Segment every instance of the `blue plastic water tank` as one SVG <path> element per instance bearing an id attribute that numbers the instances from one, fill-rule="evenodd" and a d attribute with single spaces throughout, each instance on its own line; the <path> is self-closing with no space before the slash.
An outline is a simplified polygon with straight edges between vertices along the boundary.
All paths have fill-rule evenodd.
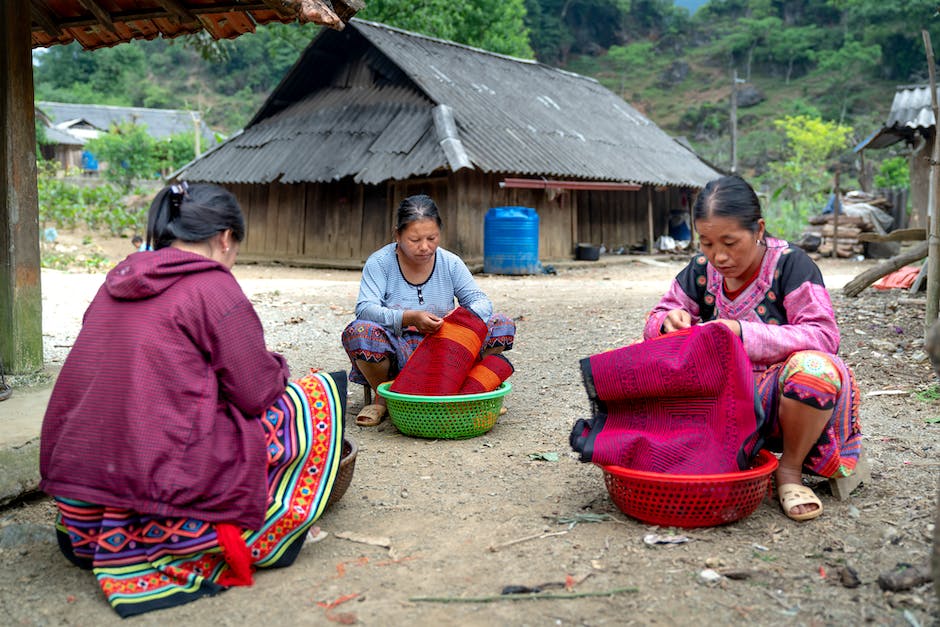
<path id="1" fill-rule="evenodd" d="M 533 208 L 516 206 L 492 207 L 485 216 L 484 233 L 484 273 L 517 275 L 537 274 L 541 271 L 538 255 L 539 229 L 539 216 Z"/>

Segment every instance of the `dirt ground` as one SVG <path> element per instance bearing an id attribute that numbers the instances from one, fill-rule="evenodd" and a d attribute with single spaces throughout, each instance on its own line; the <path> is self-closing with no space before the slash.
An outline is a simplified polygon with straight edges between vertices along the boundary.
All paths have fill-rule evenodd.
<path id="1" fill-rule="evenodd" d="M 875 262 L 821 261 L 843 333 L 841 354 L 855 371 L 862 394 L 862 420 L 873 479 L 844 501 L 835 500 L 825 483 L 815 484 L 826 509 L 821 519 L 801 524 L 788 520 L 774 501 L 765 500 L 753 515 L 731 525 L 700 529 L 653 528 L 622 515 L 609 500 L 599 468 L 578 462 L 567 443 L 572 424 L 590 412 L 578 372 L 578 359 L 640 339 L 644 315 L 684 263 L 679 259 L 633 257 L 607 266 L 588 263 L 550 275 L 522 277 L 478 276 L 497 308 L 518 321 L 517 344 L 507 355 L 516 368 L 505 414 L 487 435 L 463 441 L 432 441 L 402 436 L 388 420 L 376 428 L 347 427 L 360 448 L 353 482 L 345 496 L 317 522 L 326 537 L 305 547 L 294 567 L 257 574 L 255 586 L 132 619 L 135 624 L 382 624 L 543 625 L 660 624 L 836 625 L 859 624 L 922 626 L 940 624 L 937 599 L 929 582 L 891 592 L 878 585 L 879 576 L 927 563 L 932 546 L 937 494 L 940 403 L 923 346 L 924 301 L 906 292 L 866 290 L 858 299 L 844 299 L 838 287 Z M 0 623 L 32 625 L 107 625 L 121 622 L 107 605 L 90 574 L 72 567 L 58 552 L 52 531 L 53 506 L 39 495 L 0 512 Z M 356 272 L 237 266 L 235 272 L 263 319 L 270 348 L 285 354 L 297 377 L 308 369 L 341 370 L 348 366 L 338 340 L 353 311 L 360 276 Z M 62 361 L 102 275 L 43 271 L 46 362 L 53 368 Z M 566 582 L 572 594 L 613 594 L 551 599 L 500 595 L 505 586 L 543 587 L 547 594 L 564 594 Z M 362 403 L 362 389 L 352 385 L 348 410 L 353 416 Z M 124 256 L 131 244 L 118 241 L 113 255 Z M 651 534 L 677 543 L 646 543 Z"/>

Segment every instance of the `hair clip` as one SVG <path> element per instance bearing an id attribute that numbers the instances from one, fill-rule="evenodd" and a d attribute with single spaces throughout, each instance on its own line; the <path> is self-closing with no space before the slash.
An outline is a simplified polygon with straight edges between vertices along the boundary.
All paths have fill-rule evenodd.
<path id="1" fill-rule="evenodd" d="M 188 183 L 185 181 L 181 181 L 177 184 L 170 185 L 169 201 L 170 207 L 170 214 L 171 220 L 179 216 L 180 214 L 180 208 L 183 200 L 188 194 Z"/>

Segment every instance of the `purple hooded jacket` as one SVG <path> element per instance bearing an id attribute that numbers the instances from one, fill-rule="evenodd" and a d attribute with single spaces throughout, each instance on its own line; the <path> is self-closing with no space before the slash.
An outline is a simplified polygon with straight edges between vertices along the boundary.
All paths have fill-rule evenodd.
<path id="1" fill-rule="evenodd" d="M 83 325 L 57 379 L 42 425 L 40 454 L 41 488 L 49 494 L 159 516 L 195 518 L 211 522 L 230 522 L 256 530 L 262 524 L 267 500 L 267 460 L 265 436 L 259 417 L 285 390 L 289 372 L 283 357 L 266 349 L 261 322 L 229 269 L 206 257 L 169 247 L 152 252 L 134 253 L 111 270 L 85 313 Z"/>

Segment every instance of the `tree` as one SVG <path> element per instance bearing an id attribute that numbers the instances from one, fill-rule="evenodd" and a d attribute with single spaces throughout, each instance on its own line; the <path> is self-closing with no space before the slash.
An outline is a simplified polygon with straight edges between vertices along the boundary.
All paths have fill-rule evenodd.
<path id="1" fill-rule="evenodd" d="M 88 142 L 85 147 L 101 161 L 106 162 L 107 166 L 102 173 L 107 180 L 120 184 L 126 189 L 130 189 L 135 179 L 153 179 L 159 173 L 160 165 L 155 153 L 155 140 L 148 134 L 145 126 L 129 122 L 113 125 L 108 132 Z"/>
<path id="2" fill-rule="evenodd" d="M 928 29 L 934 39 L 940 37 L 940 22 L 937 18 L 938 0 L 828 0 L 827 4 L 841 11 L 847 32 L 856 33 L 863 45 L 870 47 L 877 46 L 883 53 L 879 70 L 884 79 L 909 82 L 912 78 L 925 76 L 921 29 Z"/>
<path id="3" fill-rule="evenodd" d="M 533 58 L 533 53 L 529 41 L 529 31 L 524 19 L 526 14 L 524 0 L 429 0 L 418 4 L 401 0 L 371 0 L 359 15 L 360 17 L 429 36 L 445 39 L 499 53 L 525 58 Z"/>
<path id="4" fill-rule="evenodd" d="M 839 121 L 843 121 L 847 112 L 857 99 L 860 87 L 864 86 L 869 70 L 877 67 L 882 55 L 879 45 L 866 45 L 860 41 L 852 39 L 846 39 L 840 48 L 834 51 L 822 51 L 816 54 L 818 65 L 815 74 L 821 79 L 824 90 L 820 96 L 836 104 L 839 110 Z"/>
<path id="5" fill-rule="evenodd" d="M 794 225 L 804 225 L 810 206 L 821 205 L 821 201 L 828 189 L 828 177 L 827 166 L 837 153 L 847 147 L 853 128 L 833 122 L 828 122 L 820 118 L 803 115 L 796 115 L 774 120 L 774 126 L 783 134 L 784 148 L 781 160 L 769 164 L 769 173 L 764 181 L 774 188 L 773 198 L 783 196 L 791 201 L 792 212 L 788 215 L 779 212 L 777 216 L 768 216 L 768 221 L 773 223 L 776 231 L 783 230 L 787 236 Z"/>
<path id="6" fill-rule="evenodd" d="M 789 84 L 795 68 L 798 64 L 809 63 L 814 57 L 813 52 L 823 40 L 824 34 L 822 30 L 813 23 L 807 26 L 799 27 L 778 28 L 768 34 L 766 52 L 768 60 L 786 63 L 785 83 Z"/>

